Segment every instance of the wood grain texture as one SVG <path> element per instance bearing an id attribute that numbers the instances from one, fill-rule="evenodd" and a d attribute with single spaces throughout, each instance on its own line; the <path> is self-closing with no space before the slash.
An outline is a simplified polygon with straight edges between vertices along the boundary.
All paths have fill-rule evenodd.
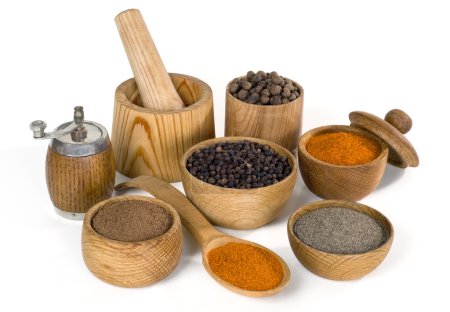
<path id="1" fill-rule="evenodd" d="M 138 9 L 131 9 L 118 14 L 115 19 L 117 27 L 137 84 L 142 98 L 142 103 L 144 107 L 160 111 L 174 110 L 183 108 L 184 104 L 173 85 L 158 52 L 141 14 Z"/>
<path id="2" fill-rule="evenodd" d="M 224 287 L 239 294 L 252 297 L 257 297 L 270 296 L 280 292 L 288 285 L 290 278 L 290 272 L 288 267 L 281 257 L 272 251 L 258 244 L 226 235 L 213 227 L 207 220 L 185 196 L 173 186 L 157 178 L 149 176 L 140 176 L 115 186 L 115 190 L 123 190 L 131 187 L 141 189 L 170 204 L 177 210 L 181 218 L 182 223 L 201 246 L 202 250 L 202 260 L 205 268 L 212 278 Z M 283 278 L 279 285 L 273 289 L 261 291 L 254 291 L 242 289 L 228 283 L 217 276 L 212 270 L 209 264 L 207 256 L 210 250 L 227 244 L 230 243 L 243 243 L 264 249 L 274 255 L 283 267 Z"/>
<path id="3" fill-rule="evenodd" d="M 112 198 L 97 204 L 85 214 L 82 231 L 82 250 L 84 262 L 88 268 L 95 276 L 104 281 L 111 284 L 124 287 L 141 287 L 156 283 L 169 275 L 176 267 L 180 259 L 182 251 L 182 232 L 180 219 L 176 211 L 168 204 L 160 200 L 142 196 L 134 196 L 130 195 Z M 111 203 L 123 202 L 125 206 L 128 200 L 144 201 L 156 204 L 170 213 L 173 221 L 172 226 L 164 234 L 151 239 L 138 242 L 126 242 L 110 239 L 100 235 L 91 226 L 92 219 L 99 210 Z"/>
<path id="4" fill-rule="evenodd" d="M 403 134 L 409 131 L 412 126 L 412 120 L 406 113 L 397 109 L 389 111 L 386 116 L 388 120 L 384 120 L 372 114 L 366 112 L 356 111 L 350 113 L 349 118 L 353 127 L 358 127 L 366 130 L 376 135 L 388 145 L 389 151 L 388 162 L 395 166 L 402 168 L 411 167 L 417 167 L 419 164 L 419 158 L 413 146 Z"/>
<path id="5" fill-rule="evenodd" d="M 290 197 L 296 182 L 298 167 L 297 162 L 293 155 L 287 150 L 278 144 L 265 140 L 246 137 L 227 137 L 207 140 L 200 143 L 190 148 L 184 155 L 180 163 L 183 186 L 187 196 L 194 204 L 206 217 L 212 223 L 219 226 L 234 229 L 249 229 L 259 227 L 271 221 L 277 217 L 284 205 Z M 207 183 L 193 176 L 186 168 L 186 162 L 190 155 L 197 150 L 213 145 L 219 142 L 233 142 L 247 140 L 270 146 L 279 154 L 287 157 L 292 168 L 291 174 L 281 181 L 272 185 L 264 187 L 252 189 L 234 189 L 217 186 Z"/>
<path id="6" fill-rule="evenodd" d="M 362 129 L 354 127 L 341 125 L 332 125 L 313 129 L 302 135 L 299 141 L 298 156 L 299 166 L 301 174 L 306 186 L 315 194 L 320 197 L 326 199 L 338 199 L 343 200 L 356 201 L 361 199 L 373 192 L 380 182 L 384 173 L 387 162 L 388 152 L 387 146 L 377 137 L 371 133 Z M 330 164 L 319 160 L 313 157 L 306 149 L 306 145 L 310 138 L 317 135 L 325 133 L 340 132 L 338 131 L 349 132 L 368 137 L 379 143 L 382 148 L 379 156 L 374 160 L 365 164 L 347 166 Z"/>
<path id="7" fill-rule="evenodd" d="M 336 280 L 350 280 L 360 278 L 377 268 L 387 255 L 393 242 L 394 232 L 392 225 L 388 219 L 382 214 L 373 208 L 358 203 L 352 202 L 333 200 L 324 200 L 311 203 L 299 209 L 290 216 L 287 227 L 288 235 L 290 244 L 293 251 L 298 260 L 309 270 L 314 273 L 325 278 Z M 366 214 L 377 220 L 385 229 L 387 234 L 387 241 L 380 247 L 369 252 L 357 254 L 336 254 L 320 251 L 305 244 L 294 235 L 294 226 L 297 220 L 303 215 L 311 211 L 325 207 L 336 207 L 349 208 Z"/>
<path id="8" fill-rule="evenodd" d="M 64 156 L 55 152 L 49 147 L 46 159 L 46 180 L 49 194 L 54 206 L 63 211 L 74 213 L 84 213 L 95 204 L 110 197 L 112 193 L 115 180 L 115 165 L 114 154 L 110 143 L 107 149 L 97 154 L 83 157 L 74 157 Z"/>
<path id="9" fill-rule="evenodd" d="M 140 96 L 134 79 L 127 80 L 117 88 L 115 96 L 115 105 L 112 129 L 112 142 L 116 158 L 116 165 L 119 172 L 129 177 L 136 177 L 142 175 L 152 175 L 169 182 L 177 182 L 181 180 L 181 172 L 179 166 L 180 160 L 187 149 L 201 141 L 215 137 L 213 102 L 212 91 L 207 84 L 193 77 L 177 74 L 171 74 L 172 81 L 181 97 L 187 106 L 181 110 L 162 113 L 142 107 Z"/>
<path id="10" fill-rule="evenodd" d="M 257 105 L 244 102 L 234 97 L 229 91 L 230 82 L 227 86 L 226 93 L 225 136 L 242 136 L 258 138 L 274 142 L 284 147 L 294 153 L 297 147 L 298 139 L 301 133 L 304 91 L 301 88 L 301 95 L 296 99 L 286 104 L 278 105 Z"/>

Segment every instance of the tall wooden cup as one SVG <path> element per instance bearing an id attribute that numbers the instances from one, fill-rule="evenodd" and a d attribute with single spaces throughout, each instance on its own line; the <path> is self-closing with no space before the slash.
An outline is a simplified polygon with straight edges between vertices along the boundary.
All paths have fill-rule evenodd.
<path id="1" fill-rule="evenodd" d="M 241 136 L 258 138 L 274 142 L 284 147 L 295 154 L 302 126 L 303 98 L 304 92 L 300 85 L 301 94 L 298 98 L 288 103 L 279 105 L 257 105 L 247 103 L 236 98 L 230 93 L 229 89 L 231 82 L 227 85 L 226 92 L 225 136 Z"/>

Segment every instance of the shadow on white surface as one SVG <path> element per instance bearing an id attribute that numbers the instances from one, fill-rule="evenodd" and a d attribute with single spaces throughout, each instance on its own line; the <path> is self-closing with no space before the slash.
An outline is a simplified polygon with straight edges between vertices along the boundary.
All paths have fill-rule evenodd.
<path id="1" fill-rule="evenodd" d="M 394 183 L 402 177 L 405 173 L 405 169 L 396 167 L 392 165 L 388 164 L 386 167 L 385 172 L 379 185 L 376 189 L 381 189 L 385 187 L 389 186 Z"/>

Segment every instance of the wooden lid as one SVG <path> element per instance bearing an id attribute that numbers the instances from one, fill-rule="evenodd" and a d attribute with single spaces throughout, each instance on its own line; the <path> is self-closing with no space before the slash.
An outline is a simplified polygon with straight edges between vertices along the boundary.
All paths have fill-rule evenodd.
<path id="1" fill-rule="evenodd" d="M 372 114 L 366 112 L 356 111 L 350 113 L 349 118 L 351 122 L 351 126 L 362 128 L 375 134 L 387 144 L 389 148 L 388 162 L 395 166 L 402 168 L 411 167 L 417 167 L 419 164 L 419 158 L 413 146 L 403 134 L 407 133 L 412 128 L 412 120 L 406 113 L 398 109 L 393 109 L 387 113 L 384 120 Z"/>

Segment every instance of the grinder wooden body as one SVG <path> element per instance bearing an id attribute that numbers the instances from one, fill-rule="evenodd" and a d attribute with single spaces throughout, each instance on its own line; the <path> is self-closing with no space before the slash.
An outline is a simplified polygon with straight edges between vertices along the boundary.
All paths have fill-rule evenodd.
<path id="1" fill-rule="evenodd" d="M 81 157 L 66 156 L 57 153 L 49 146 L 46 159 L 46 180 L 50 197 L 54 206 L 62 212 L 66 212 L 68 217 L 76 218 L 78 213 L 84 213 L 95 204 L 108 198 L 112 195 L 115 178 L 115 166 L 114 155 L 110 142 L 109 147 L 100 153 Z"/>

